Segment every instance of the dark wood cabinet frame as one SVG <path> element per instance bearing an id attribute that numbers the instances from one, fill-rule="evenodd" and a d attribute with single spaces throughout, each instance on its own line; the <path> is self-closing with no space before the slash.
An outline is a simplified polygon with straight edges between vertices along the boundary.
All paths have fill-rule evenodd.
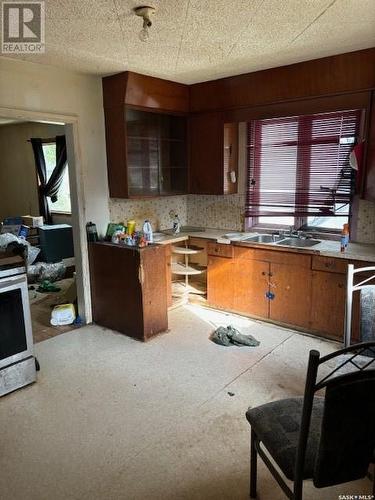
<path id="1" fill-rule="evenodd" d="M 375 201 L 375 110 L 374 100 L 375 78 L 375 48 L 362 50 L 290 65 L 191 85 L 187 85 L 129 72 L 103 78 L 103 95 L 106 114 L 110 108 L 125 104 L 139 107 L 145 110 L 170 112 L 179 111 L 189 115 L 190 145 L 190 192 L 200 194 L 223 194 L 223 148 L 222 129 L 225 123 L 238 122 L 270 117 L 325 112 L 347 109 L 366 109 L 366 119 L 364 130 L 365 146 L 361 192 L 363 198 Z M 126 152 L 124 144 L 120 141 L 116 152 L 114 141 L 108 140 L 113 143 L 106 147 L 122 168 Z M 123 174 L 118 171 L 110 182 L 110 186 L 121 180 Z M 107 136 L 115 132 L 116 125 L 106 124 Z M 109 170 L 115 162 L 110 161 Z"/>

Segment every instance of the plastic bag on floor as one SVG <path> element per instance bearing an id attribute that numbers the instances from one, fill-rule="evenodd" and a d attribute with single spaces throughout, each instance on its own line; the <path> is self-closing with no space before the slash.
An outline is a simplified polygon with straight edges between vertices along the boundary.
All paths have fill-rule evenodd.
<path id="1" fill-rule="evenodd" d="M 5 251 L 13 245 L 17 244 L 18 245 L 22 245 L 25 249 L 25 257 L 27 260 L 27 264 L 30 265 L 35 261 L 37 257 L 40 252 L 40 249 L 29 244 L 30 243 L 23 238 L 20 238 L 10 233 L 0 234 L 0 251 Z"/>
<path id="2" fill-rule="evenodd" d="M 39 262 L 35 264 L 28 267 L 27 274 L 29 283 L 44 282 L 42 281 L 47 280 L 50 282 L 54 282 L 64 278 L 66 271 L 66 267 L 63 262 L 57 263 L 49 263 Z"/>
<path id="3" fill-rule="evenodd" d="M 252 336 L 248 334 L 243 334 L 231 325 L 225 327 L 220 327 L 215 330 L 211 336 L 211 340 L 219 345 L 228 346 L 234 345 L 239 346 L 244 346 L 257 347 L 261 343 Z"/>
<path id="4" fill-rule="evenodd" d="M 73 304 L 64 304 L 62 305 L 55 306 L 52 312 L 50 321 L 52 326 L 58 326 L 69 325 L 73 323 L 76 318 L 75 309 Z"/>

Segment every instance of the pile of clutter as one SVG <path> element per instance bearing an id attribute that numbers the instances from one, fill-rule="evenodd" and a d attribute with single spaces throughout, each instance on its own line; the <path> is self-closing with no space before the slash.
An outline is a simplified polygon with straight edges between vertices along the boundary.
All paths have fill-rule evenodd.
<path id="1" fill-rule="evenodd" d="M 6 219 L 1 225 L 0 232 L 0 252 L 10 252 L 18 254 L 24 258 L 26 265 L 29 289 L 35 290 L 34 284 L 39 284 L 35 291 L 42 293 L 59 292 L 60 288 L 55 286 L 53 283 L 64 278 L 66 274 L 66 267 L 63 262 L 51 263 L 36 261 L 40 253 L 40 249 L 36 246 L 31 245 L 27 238 L 29 234 L 29 227 L 23 223 L 28 216 L 22 218 L 19 217 Z M 52 310 L 50 323 L 55 326 L 60 325 L 81 324 L 81 318 L 76 315 L 75 307 L 73 303 L 56 305 Z M 43 217 L 30 217 L 32 227 L 36 227 L 43 224 Z M 75 284 L 72 285 L 75 291 Z M 74 293 L 76 297 L 76 290 Z"/>
<path id="2" fill-rule="evenodd" d="M 153 243 L 153 230 L 150 221 L 146 219 L 143 225 L 142 231 L 136 231 L 136 220 L 129 220 L 126 226 L 123 224 L 118 224 L 110 223 L 108 226 L 106 236 L 106 240 L 116 244 L 124 244 L 128 246 L 143 247 Z"/>

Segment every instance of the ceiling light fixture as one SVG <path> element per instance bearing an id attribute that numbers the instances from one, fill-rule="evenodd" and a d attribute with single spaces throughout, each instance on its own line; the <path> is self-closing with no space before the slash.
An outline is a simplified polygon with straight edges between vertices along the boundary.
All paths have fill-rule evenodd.
<path id="1" fill-rule="evenodd" d="M 135 8 L 134 11 L 136 15 L 143 18 L 143 26 L 140 32 L 139 33 L 139 39 L 143 42 L 147 42 L 149 38 L 149 29 L 152 25 L 151 17 L 155 12 L 156 8 L 149 6 L 141 6 Z"/>

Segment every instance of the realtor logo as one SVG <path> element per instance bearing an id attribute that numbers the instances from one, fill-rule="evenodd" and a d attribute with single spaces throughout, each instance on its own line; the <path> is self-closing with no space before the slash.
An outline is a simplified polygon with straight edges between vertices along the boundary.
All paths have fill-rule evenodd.
<path id="1" fill-rule="evenodd" d="M 2 52 L 6 53 L 16 54 L 45 53 L 45 1 L 27 2 L 12 2 L 4 1 L 2 4 Z"/>

